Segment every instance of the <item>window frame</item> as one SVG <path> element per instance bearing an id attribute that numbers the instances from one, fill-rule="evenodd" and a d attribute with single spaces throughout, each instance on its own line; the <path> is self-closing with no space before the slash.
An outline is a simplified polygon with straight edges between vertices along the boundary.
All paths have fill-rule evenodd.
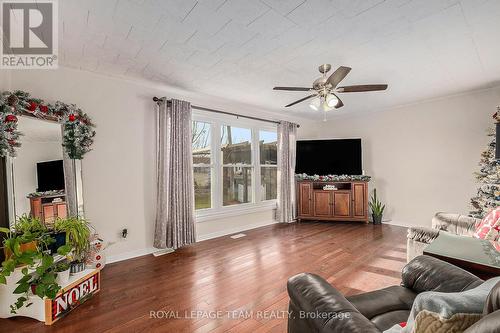
<path id="1" fill-rule="evenodd" d="M 196 222 L 201 222 L 209 220 L 219 217 L 224 217 L 237 216 L 241 214 L 271 210 L 276 207 L 277 199 L 265 200 L 261 200 L 260 190 L 261 184 L 261 171 L 260 156 L 259 131 L 264 131 L 277 132 L 277 124 L 249 119 L 217 114 L 210 112 L 198 110 L 193 110 L 192 117 L 192 121 L 204 122 L 210 124 L 211 144 L 211 208 L 207 208 L 195 210 L 195 214 Z M 248 203 L 244 203 L 226 206 L 223 206 L 223 185 L 222 176 L 223 168 L 220 151 L 221 145 L 221 125 L 251 129 L 251 160 L 252 176 L 251 181 L 252 201 Z M 193 167 L 202 166 L 193 164 Z M 240 166 L 250 166 L 245 164 Z M 236 166 L 234 165 L 225 165 L 228 166 Z"/>

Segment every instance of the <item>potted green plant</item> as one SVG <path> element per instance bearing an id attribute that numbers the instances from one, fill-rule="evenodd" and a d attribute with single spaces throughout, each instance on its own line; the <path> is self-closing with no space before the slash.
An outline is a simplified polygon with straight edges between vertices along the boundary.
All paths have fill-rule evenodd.
<path id="1" fill-rule="evenodd" d="M 382 222 L 383 213 L 385 209 L 385 204 L 381 204 L 383 203 L 378 199 L 376 189 L 374 189 L 374 192 L 370 202 L 369 203 L 370 208 L 372 212 L 373 224 L 376 225 L 381 224 Z"/>
<path id="2" fill-rule="evenodd" d="M 54 269 L 57 275 L 56 277 L 56 281 L 59 285 L 64 286 L 68 283 L 70 276 L 70 266 L 69 262 L 65 259 L 56 263 Z"/>
<path id="3" fill-rule="evenodd" d="M 12 230 L 4 228 L 0 231 L 8 235 L 4 247 L 5 258 L 10 258 L 13 254 L 15 248 L 21 253 L 27 251 L 35 251 L 37 247 L 37 243 L 47 231 L 46 227 L 39 219 L 31 217 L 27 215 L 23 215 L 15 221 Z"/>
<path id="4" fill-rule="evenodd" d="M 76 273 L 85 270 L 85 257 L 90 248 L 90 237 L 91 231 L 89 222 L 83 218 L 79 217 L 68 217 L 70 218 L 56 220 L 54 226 L 55 231 L 66 232 L 66 245 L 72 248 L 70 258 L 71 256 L 72 261 L 70 265 L 70 273 Z"/>
<path id="5" fill-rule="evenodd" d="M 44 232 L 39 232 L 32 233 L 33 229 L 29 228 L 28 222 L 26 222 L 24 233 L 15 232 L 6 228 L 0 228 L 0 232 L 4 233 L 8 236 L 3 242 L 4 250 L 8 250 L 9 255 L 2 264 L 0 271 L 0 284 L 7 284 L 7 278 L 13 274 L 17 267 L 19 266 L 22 277 L 16 282 L 17 286 L 13 293 L 19 295 L 17 301 L 11 305 L 11 312 L 14 313 L 25 305 L 29 307 L 30 303 L 26 304 L 29 299 L 29 291 L 41 298 L 47 297 L 53 299 L 61 288 L 55 281 L 56 275 L 53 256 L 50 253 L 47 248 L 53 241 L 48 233 Z M 35 248 L 21 250 L 21 244 L 33 242 L 37 242 Z M 70 249 L 67 245 L 57 249 L 60 255 L 67 255 Z"/>

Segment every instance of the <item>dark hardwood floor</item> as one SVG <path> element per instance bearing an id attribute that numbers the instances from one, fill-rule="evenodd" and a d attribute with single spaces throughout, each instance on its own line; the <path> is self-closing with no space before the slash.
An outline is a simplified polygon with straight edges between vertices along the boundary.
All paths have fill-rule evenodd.
<path id="1" fill-rule="evenodd" d="M 42 323 L 26 318 L 0 319 L 0 332 L 253 332 L 286 332 L 286 319 L 281 312 L 287 310 L 288 298 L 286 290 L 286 278 L 301 272 L 313 272 L 322 276 L 344 293 L 350 295 L 400 283 L 400 270 L 404 266 L 406 257 L 405 228 L 387 225 L 377 226 L 354 223 L 311 223 L 305 222 L 300 224 L 267 226 L 246 232 L 247 237 L 236 239 L 225 237 L 204 241 L 160 257 L 146 256 L 108 265 L 102 272 L 101 293 L 52 326 L 46 326 Z M 152 311 L 158 316 L 177 316 L 181 318 L 149 318 Z M 197 317 L 192 311 L 201 311 L 197 318 L 183 318 L 186 314 L 191 317 Z M 217 315 L 216 311 L 220 311 L 219 318 L 206 318 Z"/>

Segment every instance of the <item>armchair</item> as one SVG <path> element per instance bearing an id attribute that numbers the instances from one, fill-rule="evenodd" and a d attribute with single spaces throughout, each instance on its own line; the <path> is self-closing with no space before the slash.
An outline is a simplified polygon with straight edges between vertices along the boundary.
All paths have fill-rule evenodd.
<path id="1" fill-rule="evenodd" d="M 406 265 L 402 272 L 402 282 L 400 286 L 394 286 L 354 296 L 345 297 L 326 281 L 317 275 L 308 273 L 301 273 L 289 279 L 287 287 L 290 298 L 289 310 L 288 333 L 326 332 L 379 333 L 390 328 L 394 325 L 407 320 L 415 298 L 418 294 L 425 291 L 458 292 L 471 289 L 481 284 L 483 280 L 457 267 L 435 258 L 427 256 L 419 256 Z"/>
<path id="2" fill-rule="evenodd" d="M 441 231 L 449 232 L 457 235 L 472 236 L 477 226 L 481 221 L 480 219 L 458 214 L 440 212 L 435 214 L 432 220 L 432 228 L 422 227 L 411 227 L 408 229 L 407 242 L 407 262 L 418 256 L 423 254 L 424 248 L 438 236 Z"/>

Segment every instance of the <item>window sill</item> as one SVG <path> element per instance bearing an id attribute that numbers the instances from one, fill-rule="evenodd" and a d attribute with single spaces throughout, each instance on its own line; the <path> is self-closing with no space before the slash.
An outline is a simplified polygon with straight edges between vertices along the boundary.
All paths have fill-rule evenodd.
<path id="1" fill-rule="evenodd" d="M 240 204 L 242 205 L 229 206 L 218 209 L 208 209 L 195 212 L 195 220 L 198 224 L 198 222 L 202 222 L 214 220 L 220 218 L 225 218 L 235 216 L 260 212 L 272 210 L 276 208 L 276 200 L 270 200 L 264 202 L 258 203 Z"/>

